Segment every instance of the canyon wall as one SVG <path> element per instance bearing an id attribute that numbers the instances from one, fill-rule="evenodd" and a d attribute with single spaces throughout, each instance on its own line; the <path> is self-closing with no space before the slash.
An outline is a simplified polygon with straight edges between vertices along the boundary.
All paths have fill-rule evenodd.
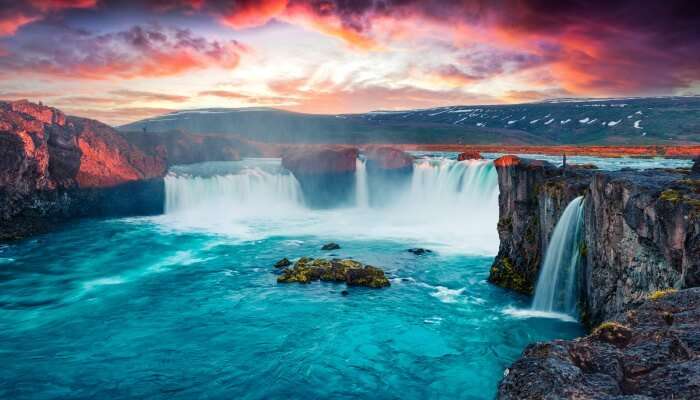
<path id="1" fill-rule="evenodd" d="M 162 209 L 163 185 L 160 179 L 166 171 L 166 164 L 162 156 L 147 152 L 131 144 L 112 128 L 96 121 L 66 116 L 59 110 L 23 101 L 0 103 L 0 241 L 20 238 L 46 229 L 56 222 L 80 216 L 106 216 L 139 213 L 157 213 Z"/>
<path id="2" fill-rule="evenodd" d="M 586 324 L 597 324 L 645 298 L 653 291 L 674 288 L 678 289 L 700 285 L 700 177 L 684 169 L 637 171 L 598 171 L 586 166 L 568 166 L 565 170 L 545 162 L 525 160 L 514 156 L 505 156 L 495 161 L 499 177 L 499 204 L 501 217 L 498 226 L 501 243 L 489 277 L 490 282 L 531 295 L 537 279 L 539 268 L 554 227 L 566 205 L 576 196 L 585 195 L 584 239 L 580 246 L 582 261 L 580 281 L 581 317 Z"/>

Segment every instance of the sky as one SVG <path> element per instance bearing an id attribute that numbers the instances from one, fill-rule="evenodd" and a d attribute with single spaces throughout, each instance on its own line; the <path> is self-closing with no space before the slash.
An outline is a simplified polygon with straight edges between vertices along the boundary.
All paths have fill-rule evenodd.
<path id="1" fill-rule="evenodd" d="M 293 111 L 328 114 L 435 107 L 449 105 L 518 103 L 565 97 L 613 97 L 700 94 L 700 6 L 694 1 L 405 0 L 262 0 L 258 1 L 166 0 L 0 0 L 0 99 L 40 101 L 73 114 L 117 125 L 180 109 L 211 107 L 274 107 Z"/>

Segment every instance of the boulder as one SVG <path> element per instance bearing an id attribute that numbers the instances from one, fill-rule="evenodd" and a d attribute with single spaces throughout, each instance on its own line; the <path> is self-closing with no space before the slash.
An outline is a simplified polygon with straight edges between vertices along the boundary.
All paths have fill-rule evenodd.
<path id="1" fill-rule="evenodd" d="M 349 286 L 363 286 L 373 288 L 378 288 L 390 286 L 391 285 L 381 269 L 348 259 L 316 259 L 304 257 L 295 263 L 293 267 L 284 269 L 281 275 L 277 278 L 277 282 L 282 283 L 298 282 L 299 283 L 309 283 L 313 281 L 344 282 Z"/>
<path id="2" fill-rule="evenodd" d="M 431 254 L 432 252 L 431 250 L 422 248 L 410 248 L 412 249 L 408 249 L 407 251 L 415 255 L 419 255 Z"/>
<path id="3" fill-rule="evenodd" d="M 282 158 L 282 165 L 294 175 L 300 184 L 306 203 L 312 207 L 321 208 L 327 208 L 336 207 L 350 202 L 355 191 L 355 174 L 358 152 L 356 148 L 303 148 L 291 150 L 285 153 Z"/>
<path id="4" fill-rule="evenodd" d="M 465 151 L 459 154 L 457 158 L 458 161 L 473 160 L 482 160 L 483 158 L 479 152 L 474 150 L 468 150 L 470 151 Z"/>
<path id="5" fill-rule="evenodd" d="M 290 265 L 292 265 L 292 263 L 287 257 L 281 259 L 274 264 L 274 268 L 281 269 L 279 268 L 284 268 Z"/>
<path id="6" fill-rule="evenodd" d="M 327 251 L 332 250 L 336 250 L 342 248 L 337 243 L 329 242 L 331 243 L 324 244 L 321 249 L 322 250 Z"/>

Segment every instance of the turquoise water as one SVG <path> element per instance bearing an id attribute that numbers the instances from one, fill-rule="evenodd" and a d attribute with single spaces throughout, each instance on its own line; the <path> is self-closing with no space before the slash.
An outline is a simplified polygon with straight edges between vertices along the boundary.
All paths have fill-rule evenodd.
<path id="1" fill-rule="evenodd" d="M 574 337 L 584 333 L 578 324 L 554 319 L 518 317 L 512 310 L 528 309 L 532 300 L 495 287 L 485 282 L 495 250 L 492 181 L 476 200 L 489 203 L 481 210 L 470 196 L 453 198 L 476 207 L 477 214 L 448 208 L 423 217 L 420 204 L 428 204 L 425 213 L 437 205 L 426 198 L 414 204 L 402 203 L 379 210 L 348 209 L 316 211 L 293 205 L 299 195 L 283 176 L 261 186 L 257 166 L 254 179 L 245 181 L 246 197 L 239 178 L 211 181 L 205 195 L 217 199 L 197 204 L 183 181 L 169 181 L 170 212 L 160 217 L 80 221 L 52 233 L 0 248 L 0 398 L 23 399 L 73 398 L 352 399 L 492 399 L 505 368 L 516 359 L 529 342 Z M 277 284 L 273 263 L 282 257 L 329 256 L 318 249 L 327 241 L 336 241 L 343 247 L 332 254 L 384 267 L 393 285 L 381 290 L 349 288 L 349 296 L 340 295 L 345 285 L 319 282 L 308 285 Z M 435 172 L 444 197 L 453 196 L 444 186 L 454 178 L 453 164 L 436 167 L 426 166 L 411 190 L 416 190 Z M 417 246 L 431 246 L 437 253 L 418 258 L 405 250 Z M 464 170 L 480 182 L 493 171 L 481 165 L 479 171 Z M 277 190 L 288 195 L 268 205 L 258 196 L 269 196 Z M 434 223 L 450 235 L 431 234 Z M 216 191 L 233 185 L 241 190 Z M 402 212 L 408 223 L 397 223 Z"/>

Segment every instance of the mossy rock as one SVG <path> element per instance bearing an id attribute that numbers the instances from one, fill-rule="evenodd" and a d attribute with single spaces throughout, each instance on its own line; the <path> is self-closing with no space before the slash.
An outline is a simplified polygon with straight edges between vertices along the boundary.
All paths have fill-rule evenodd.
<path id="1" fill-rule="evenodd" d="M 496 259 L 490 271 L 489 281 L 499 286 L 517 291 L 521 293 L 532 295 L 534 289 L 532 283 L 530 282 L 515 269 L 511 260 L 507 257 L 502 257 Z"/>
<path id="2" fill-rule="evenodd" d="M 658 300 L 666 296 L 677 292 L 677 289 L 673 288 L 666 288 L 668 289 L 657 290 L 649 294 L 648 299 L 653 300 Z"/>
<path id="3" fill-rule="evenodd" d="M 331 260 L 323 259 L 315 259 L 304 257 L 297 261 L 292 268 L 286 268 L 276 280 L 280 283 L 289 283 L 293 282 L 304 283 L 309 283 L 313 281 L 340 282 L 344 282 L 350 286 L 363 286 L 373 288 L 378 288 L 390 286 L 390 283 L 381 269 L 372 266 L 366 265 L 351 259 L 335 259 Z"/>
<path id="4" fill-rule="evenodd" d="M 676 203 L 682 200 L 682 196 L 680 192 L 677 190 L 671 189 L 667 189 L 662 192 L 659 197 L 660 200 L 665 201 Z"/>
<path id="5" fill-rule="evenodd" d="M 603 323 L 593 330 L 593 334 L 597 339 L 614 345 L 618 347 L 623 347 L 628 344 L 632 337 L 632 330 L 628 327 L 617 322 L 611 321 Z"/>

